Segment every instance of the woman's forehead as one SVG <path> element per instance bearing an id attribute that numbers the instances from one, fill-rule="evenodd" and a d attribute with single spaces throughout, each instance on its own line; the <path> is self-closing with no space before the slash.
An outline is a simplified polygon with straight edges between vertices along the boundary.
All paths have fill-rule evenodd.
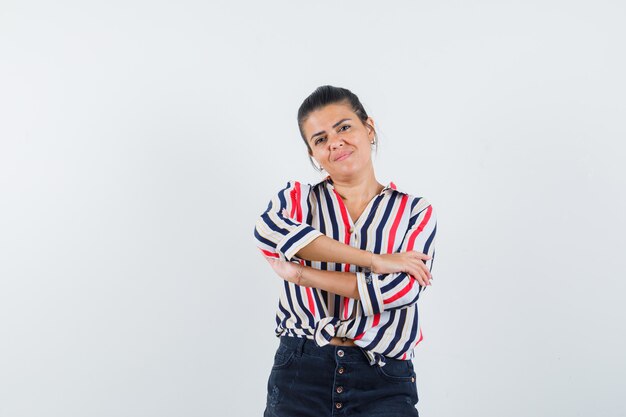
<path id="1" fill-rule="evenodd" d="M 329 127 L 343 119 L 349 119 L 353 120 L 357 117 L 349 105 L 343 104 L 329 104 L 310 113 L 303 125 L 306 129 L 307 125 L 310 127 L 316 126 L 317 127 L 323 126 L 324 127 L 328 126 Z"/>

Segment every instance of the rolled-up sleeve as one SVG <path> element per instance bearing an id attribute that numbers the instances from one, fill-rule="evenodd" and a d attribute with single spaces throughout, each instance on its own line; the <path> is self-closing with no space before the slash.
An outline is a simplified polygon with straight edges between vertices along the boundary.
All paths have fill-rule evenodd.
<path id="1" fill-rule="evenodd" d="M 299 250 L 323 234 L 302 220 L 308 215 L 308 196 L 311 186 L 297 181 L 288 181 L 286 187 L 280 190 L 270 201 L 267 208 L 257 220 L 254 230 L 254 235 L 258 247 L 265 255 L 291 261 Z"/>
<path id="2" fill-rule="evenodd" d="M 404 307 L 417 301 L 423 288 L 414 277 L 404 272 L 381 274 L 366 271 L 357 271 L 357 287 L 365 315 L 370 316 L 388 310 Z M 422 197 L 412 209 L 407 229 L 400 247 L 399 252 L 414 250 L 430 255 L 430 259 L 423 261 L 431 273 L 435 251 L 436 217 L 432 206 Z"/>

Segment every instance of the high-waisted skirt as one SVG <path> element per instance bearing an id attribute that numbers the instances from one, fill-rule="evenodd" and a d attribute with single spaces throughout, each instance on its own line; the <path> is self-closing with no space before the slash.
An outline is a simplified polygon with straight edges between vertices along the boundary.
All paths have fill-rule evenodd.
<path id="1" fill-rule="evenodd" d="M 376 364 L 371 365 L 361 347 L 328 345 L 321 347 L 317 346 L 313 340 L 302 337 L 282 336 L 275 355 L 267 386 L 267 397 L 264 417 L 323 417 L 327 416 L 392 417 L 420 416 L 415 406 L 418 401 L 415 372 L 411 361 L 385 358 L 386 364 L 382 367 Z"/>

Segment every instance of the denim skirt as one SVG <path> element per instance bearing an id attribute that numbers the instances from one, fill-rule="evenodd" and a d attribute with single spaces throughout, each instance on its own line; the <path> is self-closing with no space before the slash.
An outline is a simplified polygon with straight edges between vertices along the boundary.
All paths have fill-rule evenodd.
<path id="1" fill-rule="evenodd" d="M 416 378 L 412 361 L 387 358 L 384 366 L 370 365 L 366 355 L 360 347 L 327 345 L 322 347 L 317 346 L 313 340 L 302 337 L 281 336 L 267 385 L 267 396 L 264 417 L 323 417 L 327 416 L 394 417 L 420 416 L 415 406 L 418 401 Z"/>

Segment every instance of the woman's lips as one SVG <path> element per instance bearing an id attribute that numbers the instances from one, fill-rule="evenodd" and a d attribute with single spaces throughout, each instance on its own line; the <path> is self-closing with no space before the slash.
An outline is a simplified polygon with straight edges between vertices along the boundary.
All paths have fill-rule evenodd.
<path id="1" fill-rule="evenodd" d="M 341 161 L 349 157 L 352 153 L 352 152 L 346 154 L 341 156 L 334 161 L 338 162 L 336 161 Z"/>

